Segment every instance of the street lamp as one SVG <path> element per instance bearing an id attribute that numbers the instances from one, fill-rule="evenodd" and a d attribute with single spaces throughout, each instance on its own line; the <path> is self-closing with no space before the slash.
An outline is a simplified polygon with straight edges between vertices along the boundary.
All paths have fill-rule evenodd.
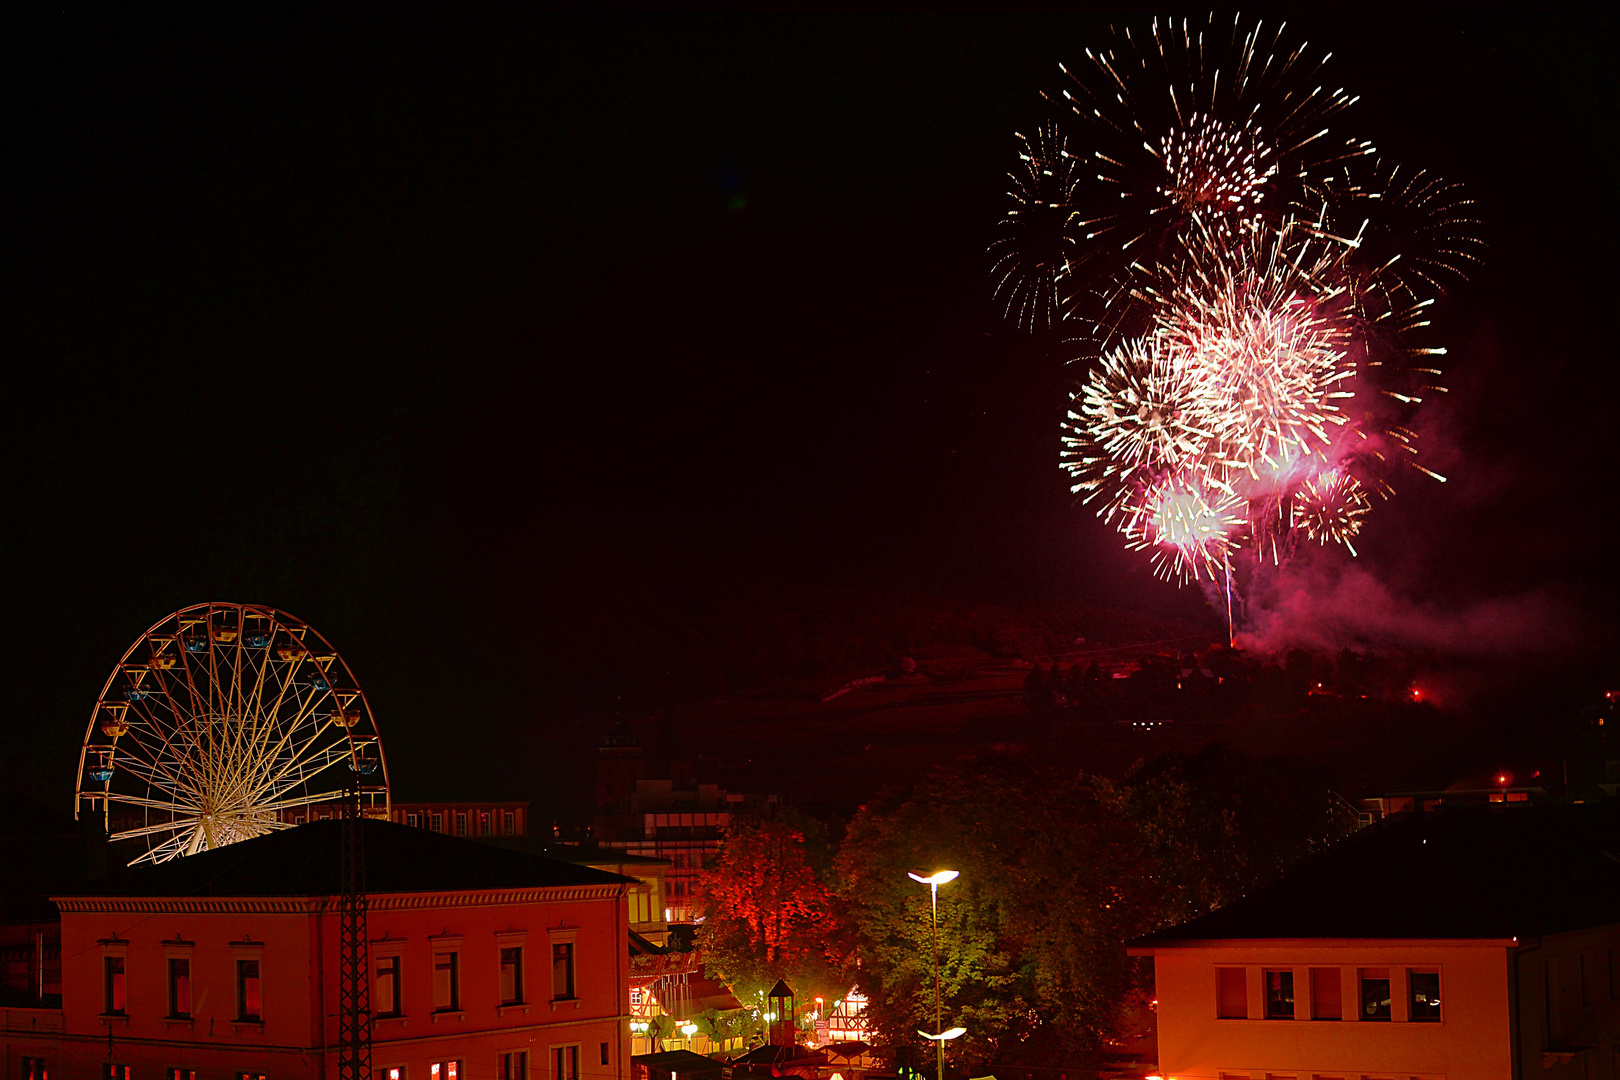
<path id="1" fill-rule="evenodd" d="M 941 1033 L 934 1035 L 918 1032 L 936 1043 L 936 1080 L 944 1080 L 944 1045 L 946 1041 L 958 1037 L 966 1032 L 964 1028 L 954 1028 L 949 1031 L 943 1031 L 937 919 L 937 890 L 939 885 L 951 882 L 959 876 L 959 872 L 954 870 L 941 870 L 927 877 L 913 872 L 907 874 L 911 879 L 929 886 L 931 902 L 931 918 L 934 960 L 936 1020 L 936 1030 Z"/>

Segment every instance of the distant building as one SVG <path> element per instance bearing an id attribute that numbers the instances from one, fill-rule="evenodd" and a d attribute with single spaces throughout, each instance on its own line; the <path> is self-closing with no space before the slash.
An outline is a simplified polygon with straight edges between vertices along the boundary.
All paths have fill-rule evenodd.
<path id="1" fill-rule="evenodd" d="M 530 834 L 530 803 L 523 801 L 495 801 L 393 803 L 385 816 L 380 808 L 367 816 L 384 817 L 398 824 L 463 838 L 522 837 Z M 281 820 L 288 825 L 301 825 L 312 821 L 335 820 L 343 816 L 341 803 L 284 809 L 280 813 Z"/>
<path id="2" fill-rule="evenodd" d="M 396 823 L 448 835 L 471 838 L 528 836 L 530 832 L 530 804 L 526 802 L 392 802 L 389 816 Z"/>
<path id="3" fill-rule="evenodd" d="M 61 1000 L 57 1006 L 0 1009 L 0 1041 L 9 1080 L 312 1080 L 337 1075 L 340 822 L 318 822 L 162 864 L 119 873 L 55 896 L 61 915 Z M 373 1031 L 372 1060 L 379 1080 L 565 1080 L 629 1080 L 628 973 L 622 903 L 629 883 L 618 875 L 377 821 L 364 823 Z"/>
<path id="4" fill-rule="evenodd" d="M 1501 805 L 1400 814 L 1339 843 L 1268 888 L 1204 917 L 1134 942 L 1131 953 L 1154 959 L 1160 1073 L 1167 1078 L 1416 1078 L 1420 1080 L 1613 1080 L 1620 1077 L 1620 802 L 1569 806 Z"/>
<path id="5" fill-rule="evenodd" d="M 633 735 L 621 724 L 603 740 L 598 756 L 597 808 L 591 836 L 598 847 L 663 861 L 669 866 L 664 880 L 664 913 L 667 923 L 689 923 L 695 916 L 695 882 L 706 860 L 717 852 L 722 838 L 734 819 L 767 816 L 777 809 L 778 797 L 730 793 L 717 784 L 698 781 L 686 762 L 671 762 L 667 778 L 648 778 L 651 769 Z"/>

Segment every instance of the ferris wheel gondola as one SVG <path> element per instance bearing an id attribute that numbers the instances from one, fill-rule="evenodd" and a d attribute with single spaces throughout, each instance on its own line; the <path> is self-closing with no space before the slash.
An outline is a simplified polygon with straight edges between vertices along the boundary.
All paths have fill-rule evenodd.
<path id="1" fill-rule="evenodd" d="M 363 690 L 340 655 L 309 625 L 275 608 L 211 602 L 183 609 L 152 626 L 128 649 L 105 683 L 89 722 L 81 752 L 74 814 L 99 814 L 112 842 L 125 846 L 130 863 L 156 863 L 293 826 L 339 808 L 358 780 L 362 813 L 386 818 L 390 800 L 385 759 L 376 724 Z"/>

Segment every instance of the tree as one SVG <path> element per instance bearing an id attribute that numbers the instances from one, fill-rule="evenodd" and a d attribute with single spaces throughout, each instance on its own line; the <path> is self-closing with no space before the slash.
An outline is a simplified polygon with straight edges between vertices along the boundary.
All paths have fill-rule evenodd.
<path id="1" fill-rule="evenodd" d="M 1133 767 L 1121 785 L 1122 806 L 1140 834 L 1145 855 L 1144 870 L 1151 874 L 1160 893 L 1161 923 L 1179 923 L 1229 903 L 1276 878 L 1292 863 L 1357 827 L 1320 777 L 1300 761 L 1255 757 L 1215 743 L 1191 755 L 1168 754 Z"/>
<path id="2" fill-rule="evenodd" d="M 906 878 L 909 870 L 957 869 L 962 876 L 939 890 L 940 958 L 947 1027 L 961 1024 L 969 1033 L 950 1045 L 950 1055 L 975 1069 L 1069 1062 L 1102 1044 L 1136 983 L 1134 964 L 1124 954 L 1122 942 L 1149 927 L 1154 913 L 1152 898 L 1137 887 L 1135 835 L 1107 782 L 1057 773 L 1018 759 L 1003 759 L 970 770 L 941 771 L 914 790 L 865 807 L 851 824 L 839 858 L 841 892 L 859 947 L 870 1018 L 886 1041 L 903 1046 L 934 1026 L 928 890 Z"/>
<path id="3" fill-rule="evenodd" d="M 696 941 L 709 975 L 726 983 L 744 1003 L 759 1002 L 777 979 L 786 979 L 803 1004 L 818 995 L 832 1001 L 850 988 L 843 934 L 830 891 L 813 866 L 823 838 L 815 834 L 807 844 L 807 832 L 820 834 L 814 824 L 775 821 L 734 827 L 723 842 L 713 864 L 699 879 L 699 896 L 703 914 Z"/>

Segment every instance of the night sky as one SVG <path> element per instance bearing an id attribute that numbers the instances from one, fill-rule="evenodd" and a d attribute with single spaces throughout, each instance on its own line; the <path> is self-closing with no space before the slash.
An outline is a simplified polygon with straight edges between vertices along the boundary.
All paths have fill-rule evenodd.
<path id="1" fill-rule="evenodd" d="M 1109 40 L 1098 17 L 510 16 L 413 7 L 114 21 L 70 7 L 13 25 L 5 35 L 5 627 L 0 749 L 20 790 L 65 806 L 83 729 L 103 678 L 140 631 L 180 606 L 211 599 L 276 605 L 310 622 L 339 648 L 368 691 L 389 749 L 396 797 L 546 797 L 641 678 L 646 639 L 681 627 L 614 620 L 642 597 L 797 584 L 1015 602 L 1032 597 L 1197 618 L 1201 597 L 1162 583 L 1068 495 L 1055 461 L 1071 346 L 1012 330 L 991 303 L 987 256 L 1016 149 L 1013 134 L 1050 116 L 1037 92 L 1058 86 L 1057 65 Z M 1557 702 L 1612 672 L 1614 644 L 1616 139 L 1615 18 L 1312 14 L 1289 20 L 1361 99 L 1347 123 L 1393 157 L 1465 182 L 1479 202 L 1487 263 L 1441 307 L 1450 394 L 1418 414 L 1428 460 L 1454 479 L 1442 488 L 1411 474 L 1365 532 L 1355 568 L 1387 603 L 1384 647 L 1455 653 L 1511 682 L 1513 703 Z"/>

